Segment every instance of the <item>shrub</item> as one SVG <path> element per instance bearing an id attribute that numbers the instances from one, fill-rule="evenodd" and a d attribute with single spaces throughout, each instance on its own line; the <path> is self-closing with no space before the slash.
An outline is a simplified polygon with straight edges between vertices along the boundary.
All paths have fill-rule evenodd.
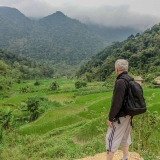
<path id="1" fill-rule="evenodd" d="M 0 90 L 3 90 L 3 86 L 1 84 L 0 86 Z"/>
<path id="2" fill-rule="evenodd" d="M 37 79 L 36 82 L 33 84 L 36 86 L 40 85 L 40 83 Z"/>
<path id="3" fill-rule="evenodd" d="M 49 87 L 49 90 L 54 91 L 58 89 L 59 87 L 59 86 L 56 81 L 54 82 L 52 82 Z"/>
<path id="4" fill-rule="evenodd" d="M 148 111 L 146 113 L 138 116 L 135 116 L 133 120 L 133 125 L 132 136 L 133 142 L 135 141 L 136 143 L 133 143 L 132 146 L 133 149 L 138 151 L 140 153 L 147 151 L 150 155 L 154 155 L 155 153 L 155 152 L 159 151 L 159 147 L 150 147 L 153 146 L 160 146 L 158 145 L 157 145 L 160 141 L 156 141 L 154 140 L 158 137 L 153 137 L 153 133 L 157 133 L 157 136 L 159 131 L 160 133 L 159 127 L 160 129 L 160 118 L 157 112 L 156 111 L 152 113 Z"/>
<path id="5" fill-rule="evenodd" d="M 87 83 L 83 81 L 76 81 L 75 84 L 75 88 L 78 89 L 82 87 L 86 87 L 87 85 Z"/>

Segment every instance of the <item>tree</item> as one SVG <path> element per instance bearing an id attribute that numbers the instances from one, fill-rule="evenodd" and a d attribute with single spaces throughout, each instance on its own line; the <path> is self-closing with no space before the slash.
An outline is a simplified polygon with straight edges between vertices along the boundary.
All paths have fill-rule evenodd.
<path id="1" fill-rule="evenodd" d="M 56 90 L 60 87 L 59 86 L 56 81 L 54 82 L 52 82 L 49 87 L 49 90 L 55 91 Z"/>
<path id="2" fill-rule="evenodd" d="M 0 123 L 1 127 L 5 129 L 5 130 L 9 129 L 11 120 L 13 117 L 12 111 L 9 110 L 5 112 L 5 111 L 0 110 Z"/>
<path id="3" fill-rule="evenodd" d="M 86 87 L 87 85 L 87 83 L 82 81 L 76 81 L 75 84 L 75 88 L 78 89 L 82 87 Z"/>
<path id="4" fill-rule="evenodd" d="M 8 67 L 4 62 L 0 60 L 0 73 L 1 75 L 5 75 L 7 71 L 7 67 Z"/>
<path id="5" fill-rule="evenodd" d="M 131 40 L 135 39 L 134 35 L 132 33 L 127 39 L 127 40 Z"/>
<path id="6" fill-rule="evenodd" d="M 34 97 L 31 97 L 30 99 L 29 97 L 26 103 L 27 105 L 27 109 L 30 113 L 29 122 L 36 120 L 39 116 L 39 109 L 38 111 L 39 107 L 39 102 L 38 98 Z"/>

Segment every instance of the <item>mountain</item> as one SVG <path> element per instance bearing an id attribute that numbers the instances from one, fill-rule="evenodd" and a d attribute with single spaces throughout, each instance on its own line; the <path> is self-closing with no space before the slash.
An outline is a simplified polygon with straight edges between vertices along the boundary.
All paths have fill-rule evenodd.
<path id="1" fill-rule="evenodd" d="M 92 56 L 96 54 L 96 53 L 104 48 L 104 40 L 88 29 L 88 27 L 77 20 L 68 17 L 59 11 L 51 15 L 47 16 L 43 18 L 38 21 L 36 20 L 32 20 L 28 18 L 18 10 L 14 8 L 4 7 L 0 7 L 0 48 L 5 48 L 17 54 L 21 54 L 34 59 L 42 62 L 46 61 L 51 64 L 54 65 L 58 72 L 60 72 L 66 68 L 66 74 L 67 72 L 67 67 L 79 65 L 80 62 L 87 59 Z M 72 67 L 73 69 L 71 72 L 76 68 Z"/>
<path id="2" fill-rule="evenodd" d="M 82 65 L 77 73 L 78 78 L 79 77 L 83 77 L 88 79 L 86 80 L 102 80 L 104 81 L 113 75 L 114 70 L 114 64 L 117 58 L 118 59 L 127 59 L 129 62 L 129 72 L 133 75 L 141 75 L 147 83 L 147 81 L 151 81 L 150 82 L 160 74 L 160 24 L 155 25 L 149 29 L 145 30 L 142 34 L 138 33 L 134 36 L 135 35 L 130 35 L 127 39 L 121 42 L 116 42 L 106 48 L 93 57 L 86 63 L 83 66 Z"/>
<path id="3" fill-rule="evenodd" d="M 97 51 L 100 51 L 104 46 L 103 40 L 89 30 L 86 25 L 85 25 L 74 19 L 72 19 L 64 15 L 62 12 L 59 11 L 42 19 L 37 23 L 46 31 L 45 36 L 49 37 L 49 41 L 47 42 L 47 46 L 48 52 L 45 52 L 49 60 L 52 59 L 57 63 L 57 62 L 64 61 L 68 64 L 77 64 L 82 60 L 86 59 L 97 53 Z M 55 56 L 54 58 L 52 54 L 50 53 L 54 52 Z"/>
<path id="4" fill-rule="evenodd" d="M 32 28 L 32 23 L 30 19 L 24 16 L 21 12 L 14 8 L 4 7 L 0 7 L 0 47 L 8 48 L 12 49 L 12 44 L 19 40 L 19 39 L 23 39 L 23 37 L 26 37 L 29 33 Z"/>
<path id="5" fill-rule="evenodd" d="M 24 20 L 29 20 L 29 18 L 25 17 L 25 15 L 20 12 L 20 11 L 15 8 L 5 7 L 0 7 L 0 15 L 9 20 L 14 22 L 15 20 L 20 22 Z"/>
<path id="6" fill-rule="evenodd" d="M 122 41 L 126 39 L 129 35 L 133 34 L 135 35 L 137 33 L 141 32 L 141 30 L 132 28 L 130 27 L 109 27 L 96 24 L 95 24 L 90 23 L 86 24 L 90 30 L 104 39 L 105 39 L 107 44 L 110 45 L 115 41 Z"/>

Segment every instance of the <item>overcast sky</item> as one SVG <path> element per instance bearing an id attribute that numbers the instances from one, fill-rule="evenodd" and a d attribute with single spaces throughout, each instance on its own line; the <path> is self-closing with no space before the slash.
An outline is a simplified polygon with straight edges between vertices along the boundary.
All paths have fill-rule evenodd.
<path id="1" fill-rule="evenodd" d="M 143 30 L 151 27 L 151 26 L 160 22 L 160 0 L 0 0 L 0 6 L 5 6 L 17 8 L 19 10 L 28 17 L 43 17 L 56 12 L 56 11 L 60 11 L 69 17 L 77 19 L 83 22 L 90 22 L 98 24 L 102 24 L 106 26 L 112 26 L 116 27 L 123 26 L 123 27 L 128 26 L 138 28 Z"/>

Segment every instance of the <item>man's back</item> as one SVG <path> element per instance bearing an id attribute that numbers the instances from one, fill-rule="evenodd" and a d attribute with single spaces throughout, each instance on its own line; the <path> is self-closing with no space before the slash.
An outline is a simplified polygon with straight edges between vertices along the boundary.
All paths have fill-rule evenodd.
<path id="1" fill-rule="evenodd" d="M 128 87 L 128 85 L 123 78 L 127 79 L 128 80 L 132 79 L 133 78 L 128 75 L 128 72 L 125 71 L 118 75 L 118 76 L 115 83 L 114 92 L 113 90 L 112 104 L 110 110 L 109 116 L 109 120 L 114 120 L 114 118 L 121 117 L 125 116 L 126 115 L 123 110 L 122 110 L 127 91 Z"/>

